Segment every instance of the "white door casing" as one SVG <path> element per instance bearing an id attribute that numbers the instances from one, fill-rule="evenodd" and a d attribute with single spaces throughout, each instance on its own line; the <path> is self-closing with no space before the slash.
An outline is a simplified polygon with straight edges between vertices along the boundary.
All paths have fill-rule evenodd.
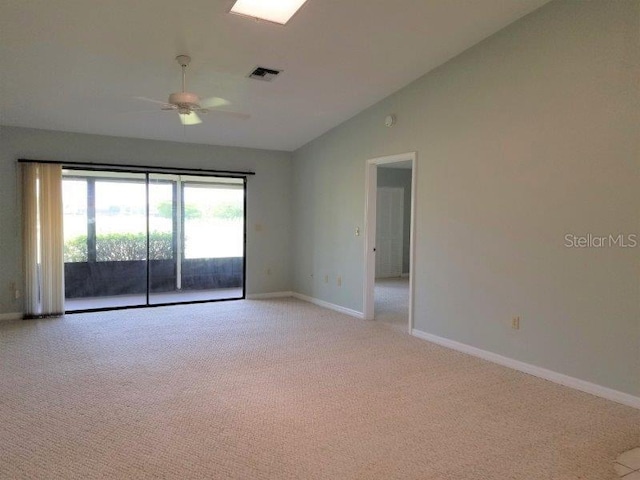
<path id="1" fill-rule="evenodd" d="M 365 319 L 374 320 L 374 301 L 375 277 L 376 219 L 377 187 L 377 165 L 411 161 L 412 169 L 410 215 L 410 240 L 409 261 L 410 265 L 409 280 L 409 319 L 408 332 L 412 331 L 413 326 L 415 262 L 415 229 L 417 186 L 417 152 L 411 152 L 395 155 L 369 159 L 366 164 L 365 187 L 365 231 L 363 290 L 363 315 Z"/>

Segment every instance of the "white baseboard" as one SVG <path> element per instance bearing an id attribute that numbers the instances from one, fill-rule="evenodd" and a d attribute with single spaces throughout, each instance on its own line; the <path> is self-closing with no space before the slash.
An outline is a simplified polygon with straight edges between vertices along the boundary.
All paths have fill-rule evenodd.
<path id="1" fill-rule="evenodd" d="M 640 409 L 640 397 L 635 396 L 553 371 L 523 362 L 472 346 L 418 330 L 414 328 L 411 333 L 415 337 L 498 364 L 578 390 L 628 406 Z"/>
<path id="2" fill-rule="evenodd" d="M 274 292 L 264 293 L 250 294 L 246 295 L 246 298 L 251 300 L 268 299 L 277 298 L 290 297 L 294 296 L 292 291 L 282 291 L 280 292 Z"/>
<path id="3" fill-rule="evenodd" d="M 0 313 L 0 321 L 19 320 L 23 318 L 23 313 L 19 312 L 12 312 L 10 313 Z"/>
<path id="4" fill-rule="evenodd" d="M 364 315 L 363 313 L 334 304 L 312 297 L 302 294 L 296 292 L 292 292 L 293 297 L 297 298 L 304 301 L 326 308 L 360 319 L 364 319 Z"/>

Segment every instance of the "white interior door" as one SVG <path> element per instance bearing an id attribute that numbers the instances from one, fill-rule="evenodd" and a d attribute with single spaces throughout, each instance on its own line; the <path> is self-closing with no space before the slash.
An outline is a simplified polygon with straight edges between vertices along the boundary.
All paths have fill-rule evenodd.
<path id="1" fill-rule="evenodd" d="M 376 278 L 400 277 L 402 273 L 404 198 L 404 189 L 395 187 L 377 187 L 376 214 L 376 245 L 375 266 Z"/>

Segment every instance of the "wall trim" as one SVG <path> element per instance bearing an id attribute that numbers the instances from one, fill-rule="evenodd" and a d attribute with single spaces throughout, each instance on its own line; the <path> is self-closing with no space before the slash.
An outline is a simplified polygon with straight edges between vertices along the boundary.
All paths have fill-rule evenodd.
<path id="1" fill-rule="evenodd" d="M 359 319 L 364 319 L 364 313 L 344 307 L 309 296 L 296 292 L 292 292 L 292 296 L 296 298 L 319 306 L 339 312 Z"/>
<path id="2" fill-rule="evenodd" d="M 507 357 L 459 342 L 414 329 L 410 332 L 415 337 L 464 353 L 519 371 L 565 386 L 634 408 L 640 409 L 640 398 L 629 394 L 573 377 Z"/>
<path id="3" fill-rule="evenodd" d="M 21 312 L 12 312 L 8 313 L 0 313 L 0 321 L 4 321 L 19 320 L 23 318 L 23 313 Z"/>
<path id="4" fill-rule="evenodd" d="M 293 292 L 289 291 L 282 291 L 278 292 L 271 292 L 265 293 L 247 294 L 245 299 L 252 300 L 268 299 L 277 298 L 292 297 L 294 296 Z"/>

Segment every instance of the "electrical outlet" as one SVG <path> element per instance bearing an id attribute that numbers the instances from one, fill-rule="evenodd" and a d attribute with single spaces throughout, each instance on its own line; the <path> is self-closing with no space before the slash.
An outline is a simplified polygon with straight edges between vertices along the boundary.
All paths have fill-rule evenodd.
<path id="1" fill-rule="evenodd" d="M 266 274 L 269 275 L 271 275 L 272 271 L 271 268 L 267 268 L 266 270 Z"/>
<path id="2" fill-rule="evenodd" d="M 520 328 L 520 316 L 514 316 L 512 319 L 512 328 L 516 330 L 519 330 Z"/>
<path id="3" fill-rule="evenodd" d="M 342 278 L 343 277 L 339 276 L 337 278 L 337 285 L 339 288 L 342 284 Z"/>
<path id="4" fill-rule="evenodd" d="M 328 283 L 329 279 L 329 277 L 330 276 L 326 275 L 324 277 L 324 283 Z"/>

